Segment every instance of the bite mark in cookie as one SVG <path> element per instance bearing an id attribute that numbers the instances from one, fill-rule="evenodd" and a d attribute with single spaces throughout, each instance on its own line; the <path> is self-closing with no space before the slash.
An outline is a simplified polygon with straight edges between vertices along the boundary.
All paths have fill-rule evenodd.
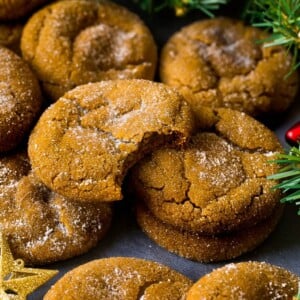
<path id="1" fill-rule="evenodd" d="M 69 92 L 44 112 L 30 137 L 29 146 L 29 154 L 35 174 L 50 188 L 57 192 L 70 198 L 79 199 L 83 201 L 110 201 L 122 199 L 121 185 L 127 170 L 146 154 L 161 145 L 167 143 L 181 145 L 186 142 L 194 128 L 194 117 L 190 108 L 183 98 L 173 89 L 161 84 L 143 80 L 120 80 L 118 81 L 106 81 L 80 86 Z"/>

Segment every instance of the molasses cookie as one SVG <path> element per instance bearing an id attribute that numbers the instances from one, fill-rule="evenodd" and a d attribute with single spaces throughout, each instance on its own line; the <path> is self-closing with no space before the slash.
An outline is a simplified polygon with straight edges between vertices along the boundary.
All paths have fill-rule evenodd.
<path id="1" fill-rule="evenodd" d="M 28 264 L 42 264 L 67 259 L 83 253 L 95 246 L 108 230 L 111 220 L 111 206 L 105 203 L 79 203 L 73 200 L 71 201 L 53 192 L 44 186 L 34 175 L 30 170 L 30 164 L 27 156 L 23 153 L 17 153 L 9 156 L 0 158 L 0 228 L 7 238 L 13 253 L 15 257 L 22 258 Z"/>
<path id="2" fill-rule="evenodd" d="M 237 231 L 216 235 L 202 235 L 201 233 L 179 229 L 161 221 L 154 216 L 146 207 L 142 202 L 137 204 L 137 222 L 145 233 L 154 241 L 159 245 L 167 250 L 185 258 L 206 263 L 228 260 L 235 258 L 247 252 L 251 251 L 261 244 L 270 234 L 274 229 L 278 222 L 282 214 L 283 209 L 280 205 L 274 209 L 269 217 L 261 222 L 253 226 Z"/>
<path id="3" fill-rule="evenodd" d="M 225 299 L 232 300 L 240 299 L 249 300 L 268 300 L 273 299 L 290 300 L 297 295 L 300 278 L 294 274 L 280 267 L 263 262 L 243 262 L 241 263 L 231 263 L 219 268 L 199 279 L 188 292 L 187 300 L 200 300 L 198 299 L 209 300 Z"/>
<path id="4" fill-rule="evenodd" d="M 204 234 L 216 234 L 238 230 L 260 223 L 263 219 L 268 218 L 279 202 L 281 195 L 279 191 L 271 188 L 278 182 L 267 179 L 268 175 L 274 174 L 278 170 L 278 166 L 269 162 L 281 152 L 282 148 L 275 134 L 262 124 L 244 113 L 224 108 L 211 110 L 211 120 L 201 123 L 202 116 L 198 110 L 200 131 L 192 137 L 184 149 L 172 149 L 167 147 L 154 151 L 134 166 L 131 175 L 131 186 L 137 198 L 145 203 L 148 208 L 157 218 L 164 222 L 181 229 L 193 231 Z M 202 111 L 207 115 L 208 108 Z"/>
<path id="5" fill-rule="evenodd" d="M 172 36 L 164 47 L 162 52 L 160 70 L 161 80 L 168 85 L 177 87 L 180 91 L 196 110 L 200 106 L 204 105 L 212 107 L 226 107 L 243 111 L 255 116 L 273 112 L 278 113 L 284 111 L 292 102 L 297 92 L 298 77 L 296 72 L 288 76 L 292 66 L 292 57 L 286 53 L 286 49 L 282 47 L 267 47 L 262 43 L 257 42 L 267 37 L 266 33 L 258 29 L 245 25 L 240 21 L 224 18 L 199 21 L 183 28 Z"/>
<path id="6" fill-rule="evenodd" d="M 20 54 L 21 54 L 20 46 L 20 42 L 22 33 L 23 25 L 18 23 L 12 24 L 14 23 L 9 23 L 7 24 L 0 24 L 0 45 L 2 45 L 8 48 L 19 55 Z"/>
<path id="7" fill-rule="evenodd" d="M 25 0 L 0 0 L 0 19 L 1 21 L 6 20 L 10 20 L 14 19 L 14 20 L 27 15 L 31 12 L 36 8 L 42 5 L 48 1 L 49 2 L 48 0 L 29 0 L 31 1 Z"/>
<path id="8" fill-rule="evenodd" d="M 181 95 L 173 89 L 162 84 L 144 80 L 117 80 L 115 81 L 105 81 L 80 86 L 67 93 L 43 113 L 37 125 L 30 136 L 29 147 L 29 154 L 35 174 L 51 189 L 67 197 L 84 201 L 113 201 L 122 199 L 121 185 L 127 170 L 139 160 L 144 154 L 153 150 L 159 146 L 168 142 L 179 145 L 185 143 L 193 128 L 193 115 L 190 108 Z"/>
<path id="9" fill-rule="evenodd" d="M 84 0 L 67 0 L 54 3 L 37 12 L 27 23 L 23 32 L 21 46 L 23 57 L 29 62 L 41 81 L 46 93 L 54 102 L 67 91 L 77 86 L 90 82 L 96 82 L 104 80 L 142 78 L 147 79 L 153 79 L 157 60 L 156 45 L 150 32 L 137 15 L 118 5 L 108 1 Z"/>
<path id="10" fill-rule="evenodd" d="M 42 100 L 41 94 L 38 82 L 31 70 L 24 61 L 11 51 L 5 48 L 0 46 L 0 152 L 7 151 L 13 149 L 16 145 L 20 143 L 25 136 L 30 130 L 40 111 Z"/>
<path id="11" fill-rule="evenodd" d="M 52 287 L 45 296 L 43 300 L 62 299 L 60 300 L 77 299 L 93 300 L 112 299 L 117 300 L 160 299 L 179 300 L 185 298 L 185 294 L 192 284 L 190 280 L 184 276 L 168 267 L 155 262 L 135 258 L 115 257 L 95 260 L 80 266 L 72 270 L 66 274 L 55 284 Z"/>

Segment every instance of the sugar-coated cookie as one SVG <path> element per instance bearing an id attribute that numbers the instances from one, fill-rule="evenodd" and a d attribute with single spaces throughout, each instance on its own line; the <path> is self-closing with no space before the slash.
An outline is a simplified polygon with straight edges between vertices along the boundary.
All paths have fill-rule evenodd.
<path id="1" fill-rule="evenodd" d="M 226 265 L 211 272 L 198 280 L 189 291 L 186 300 L 222 300 L 224 299 L 231 300 L 241 299 L 246 300 L 273 300 L 277 299 L 284 300 L 290 300 L 297 295 L 300 278 L 296 275 L 283 268 L 263 262 L 249 261 L 251 262 L 231 263 Z"/>
<path id="2" fill-rule="evenodd" d="M 26 63 L 16 54 L 4 47 L 0 46 L 0 152 L 8 151 L 14 148 L 23 140 L 30 130 L 37 118 L 41 108 L 42 102 L 42 97 L 38 81 Z"/>
<path id="3" fill-rule="evenodd" d="M 35 174 L 51 189 L 67 197 L 84 201 L 110 201 L 122 199 L 121 185 L 128 169 L 139 160 L 142 156 L 163 144 L 169 143 L 182 145 L 192 133 L 194 124 L 192 111 L 181 95 L 171 88 L 162 84 L 144 80 L 117 80 L 115 81 L 105 81 L 80 86 L 67 93 L 43 113 L 32 133 L 29 142 L 29 155 Z"/>
<path id="4" fill-rule="evenodd" d="M 183 149 L 172 149 L 167 147 L 154 151 L 135 165 L 131 173 L 131 187 L 139 201 L 143 201 L 153 214 L 162 221 L 178 228 L 206 234 L 216 234 L 238 230 L 252 226 L 269 217 L 282 196 L 279 191 L 271 188 L 278 182 L 267 179 L 269 175 L 276 173 L 279 169 L 278 165 L 269 162 L 282 152 L 282 148 L 276 135 L 261 123 L 244 113 L 229 109 L 221 108 L 211 111 L 214 118 L 209 122 L 200 125 L 200 129 Z M 203 113 L 198 115 L 200 124 L 204 113 L 208 114 L 206 109 Z"/>
<path id="5" fill-rule="evenodd" d="M 21 46 L 23 57 L 29 62 L 41 81 L 47 95 L 54 101 L 71 89 L 82 84 L 104 80 L 140 78 L 153 80 L 157 57 L 155 42 L 150 32 L 137 15 L 118 5 L 108 1 L 86 0 L 64 0 L 52 4 L 39 11 L 27 22 L 22 35 Z"/>
<path id="6" fill-rule="evenodd" d="M 56 283 L 52 287 L 45 296 L 43 300 L 83 300 L 104 300 L 108 299 L 121 300 L 159 300 L 163 299 L 174 300 L 179 300 L 184 299 L 187 291 L 192 284 L 190 280 L 184 276 L 168 267 L 155 262 L 136 258 L 116 257 L 95 260 L 80 266 L 72 270 L 66 274 Z"/>
<path id="7" fill-rule="evenodd" d="M 297 93 L 298 85 L 298 77 L 296 72 L 288 76 L 292 66 L 292 56 L 286 53 L 285 47 L 264 47 L 264 43 L 258 43 L 267 37 L 266 33 L 259 29 L 245 25 L 240 21 L 224 18 L 216 18 L 214 19 L 197 21 L 183 28 L 172 36 L 162 50 L 160 70 L 162 82 L 178 88 L 195 109 L 204 105 L 212 107 L 226 107 L 243 111 L 255 116 L 267 113 L 279 113 L 288 108 Z"/>
<path id="8" fill-rule="evenodd" d="M 86 252 L 97 244 L 106 233 L 110 225 L 112 214 L 110 205 L 105 203 L 80 203 L 70 200 L 51 191 L 42 184 L 30 170 L 31 169 L 29 161 L 25 153 L 18 153 L 0 158 L 0 228 L 7 238 L 15 258 L 22 258 L 27 264 L 34 265 L 38 265 L 56 261 L 64 260 Z"/>

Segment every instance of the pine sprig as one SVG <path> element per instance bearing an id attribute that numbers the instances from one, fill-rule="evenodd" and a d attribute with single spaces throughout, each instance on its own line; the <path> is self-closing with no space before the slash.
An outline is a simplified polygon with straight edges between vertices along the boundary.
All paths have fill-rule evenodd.
<path id="1" fill-rule="evenodd" d="M 279 172 L 268 177 L 268 179 L 279 180 L 281 182 L 273 187 L 282 190 L 287 195 L 282 198 L 281 202 L 285 203 L 286 202 L 293 202 L 297 205 L 300 205 L 300 143 L 298 148 L 293 146 L 287 154 L 279 154 L 276 160 L 271 162 L 275 163 L 279 165 L 285 165 L 279 171 Z M 298 213 L 300 216 L 300 207 Z"/>
<path id="2" fill-rule="evenodd" d="M 299 57 L 300 45 L 300 0 L 250 0 L 246 11 L 251 17 L 251 23 L 255 26 L 269 29 L 272 33 L 271 37 L 264 41 L 266 46 L 273 46 L 282 45 L 287 47 L 293 54 L 293 66 L 291 72 L 300 67 Z"/>
<path id="3" fill-rule="evenodd" d="M 214 15 L 212 11 L 219 9 L 221 5 L 229 2 L 231 0 L 135 0 L 140 6 L 144 10 L 150 13 L 156 12 L 161 10 L 165 8 L 171 8 L 175 10 L 176 16 L 181 16 L 187 13 L 188 11 L 196 9 L 201 11 L 208 16 L 213 17 Z"/>

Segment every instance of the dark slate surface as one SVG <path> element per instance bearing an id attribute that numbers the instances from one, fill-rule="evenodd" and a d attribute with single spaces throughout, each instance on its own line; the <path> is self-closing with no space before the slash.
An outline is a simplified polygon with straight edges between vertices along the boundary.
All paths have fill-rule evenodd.
<path id="1" fill-rule="evenodd" d="M 138 227 L 135 221 L 128 202 L 125 200 L 115 205 L 115 214 L 112 227 L 105 239 L 100 242 L 98 246 L 86 254 L 66 261 L 46 266 L 46 268 L 59 270 L 59 274 L 45 285 L 37 290 L 27 299 L 32 300 L 41 299 L 50 287 L 57 280 L 66 272 L 81 264 L 85 263 L 94 259 L 115 256 L 129 256 L 154 260 L 160 262 L 173 268 L 184 274 L 194 280 L 216 268 L 224 265 L 226 263 L 210 264 L 203 264 L 187 260 L 170 253 L 157 245 L 144 235 Z M 297 209 L 293 206 L 288 206 L 278 227 L 264 243 L 254 251 L 235 260 L 235 262 L 251 260 L 264 261 L 280 266 L 284 267 L 300 275 L 300 216 L 297 216 Z M 140 14 L 153 33 L 156 41 L 160 48 L 165 43 L 169 36 L 181 27 L 193 21 L 204 17 L 199 13 L 193 13 L 183 18 L 176 18 L 171 11 L 161 13 L 151 17 L 140 11 L 134 3 L 124 0 L 117 1 L 126 6 L 137 13 Z M 300 120 L 300 97 L 298 97 L 292 107 L 286 112 L 276 117 L 271 117 L 262 121 L 270 128 L 275 131 L 279 138 L 285 146 L 284 135 L 285 131 L 295 123 Z M 240 1 L 232 1 L 233 4 L 222 11 L 223 15 L 233 15 L 237 16 L 241 10 L 239 6 Z"/>

